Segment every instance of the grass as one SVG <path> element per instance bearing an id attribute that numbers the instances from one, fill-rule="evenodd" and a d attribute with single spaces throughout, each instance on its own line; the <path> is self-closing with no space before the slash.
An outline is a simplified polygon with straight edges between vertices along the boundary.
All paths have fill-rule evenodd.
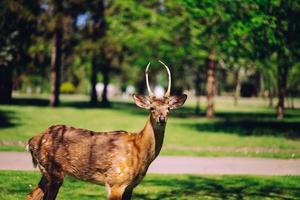
<path id="1" fill-rule="evenodd" d="M 170 155 L 207 156 L 238 156 L 261 157 L 290 158 L 300 158 L 300 109 L 290 110 L 286 110 L 286 119 L 279 121 L 275 119 L 274 112 L 274 108 L 268 108 L 265 101 L 261 99 L 241 99 L 237 107 L 233 106 L 232 98 L 220 98 L 216 100 L 216 118 L 212 119 L 207 119 L 202 115 L 194 115 L 194 104 L 193 100 L 189 100 L 183 108 L 172 112 L 166 130 L 166 136 L 161 155 Z M 147 118 L 147 112 L 138 108 L 131 103 L 118 101 L 114 102 L 111 108 L 92 108 L 88 106 L 86 97 L 70 96 L 63 96 L 63 103 L 61 107 L 57 108 L 52 108 L 48 107 L 48 101 L 44 98 L 16 98 L 13 105 L 0 105 L 0 150 L 5 151 L 23 151 L 26 141 L 31 137 L 39 133 L 54 124 L 65 124 L 88 129 L 102 131 L 123 129 L 124 130 L 136 132 L 142 129 Z M 204 108 L 205 101 L 202 99 L 201 107 Z M 299 106 L 299 100 L 296 100 L 296 106 Z"/>
<path id="2" fill-rule="evenodd" d="M 207 199 L 258 199 L 299 199 L 300 195 L 300 177 L 296 176 L 276 176 L 272 177 L 260 176 L 206 176 L 184 175 L 147 175 L 143 182 L 134 190 L 133 199 L 148 200 L 160 199 L 169 200 L 173 200 L 177 199 L 184 200 Z M 39 172 L 0 171 L 0 199 L 11 200 L 24 199 L 26 195 L 32 190 L 39 181 L 40 176 Z M 84 200 L 91 199 L 106 199 L 106 192 L 103 186 L 99 186 L 94 184 L 78 181 L 73 178 L 67 177 L 58 195 L 57 199 L 61 200 L 76 199 Z"/>

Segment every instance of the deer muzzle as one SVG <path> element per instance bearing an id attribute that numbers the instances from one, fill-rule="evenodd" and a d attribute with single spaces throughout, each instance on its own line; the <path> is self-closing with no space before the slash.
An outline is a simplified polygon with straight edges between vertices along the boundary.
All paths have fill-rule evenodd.
<path id="1" fill-rule="evenodd" d="M 166 118 L 164 116 L 160 116 L 159 119 L 159 123 L 162 124 L 166 123 Z"/>

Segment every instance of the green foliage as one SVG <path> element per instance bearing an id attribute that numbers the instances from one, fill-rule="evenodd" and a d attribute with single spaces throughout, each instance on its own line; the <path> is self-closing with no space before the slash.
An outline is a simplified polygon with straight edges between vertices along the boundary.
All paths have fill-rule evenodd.
<path id="1" fill-rule="evenodd" d="M 34 1 L 28 1 L 27 4 L 22 1 L 13 1 L 5 0 L 0 3 L 1 10 L 0 8 L 0 44 L 1 42 L 0 51 L 0 66 L 5 66 L 9 65 L 13 62 L 17 62 L 15 56 L 19 54 L 26 54 L 27 46 L 30 40 L 30 35 L 26 33 L 30 30 L 34 30 L 34 20 L 36 16 L 37 12 L 37 3 Z M 18 58 L 20 60 L 24 58 Z"/>
<path id="2" fill-rule="evenodd" d="M 174 93 L 179 93 L 186 89 L 198 89 L 197 80 L 206 81 L 206 63 L 209 56 L 218 61 L 218 68 L 231 74 L 240 70 L 245 72 L 245 80 L 251 75 L 260 73 L 265 82 L 265 90 L 278 90 L 278 82 L 285 76 L 282 69 L 290 70 L 288 81 L 288 89 L 296 94 L 299 90 L 298 70 L 300 54 L 300 43 L 298 37 L 300 31 L 299 16 L 300 7 L 298 1 L 288 0 L 251 0 L 239 1 L 219 0 L 215 1 L 207 0 L 170 0 L 160 1 L 112 0 L 105 1 L 104 17 L 100 11 L 102 1 L 63 1 L 62 20 L 64 28 L 62 81 L 73 83 L 79 93 L 88 93 L 87 89 L 93 73 L 92 66 L 97 66 L 95 70 L 109 75 L 109 80 L 123 88 L 130 84 L 136 86 L 139 92 L 144 92 L 144 79 L 142 75 L 145 67 L 149 61 L 155 62 L 159 59 L 165 62 L 171 69 L 172 73 Z M 53 2 L 44 0 L 40 1 L 5 1 L 1 2 L 0 18 L 5 20 L 1 23 L 1 32 L 0 63 L 10 64 L 15 69 L 15 77 L 25 77 L 29 79 L 39 76 L 42 78 L 49 77 L 42 81 L 26 81 L 48 89 L 50 68 L 50 59 L 52 42 L 51 37 L 57 16 L 52 13 Z M 158 65 L 153 63 L 151 74 L 154 80 L 158 80 L 159 84 L 166 85 L 165 79 Z M 234 90 L 237 83 L 232 81 L 229 85 L 219 86 L 221 90 Z M 21 89 L 22 85 L 14 88 Z M 79 25 L 80 18 L 84 18 Z"/>

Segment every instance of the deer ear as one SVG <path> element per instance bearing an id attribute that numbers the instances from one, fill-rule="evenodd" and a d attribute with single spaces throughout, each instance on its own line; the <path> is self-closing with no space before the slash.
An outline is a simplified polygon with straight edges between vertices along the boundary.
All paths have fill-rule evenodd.
<path id="1" fill-rule="evenodd" d="M 136 105 L 139 107 L 147 109 L 150 109 L 151 103 L 149 97 L 142 95 L 137 94 L 133 94 L 133 97 Z"/>
<path id="2" fill-rule="evenodd" d="M 187 95 L 186 94 L 182 94 L 184 95 L 172 96 L 169 98 L 169 103 L 170 109 L 174 109 L 178 108 L 184 104 L 187 98 Z"/>

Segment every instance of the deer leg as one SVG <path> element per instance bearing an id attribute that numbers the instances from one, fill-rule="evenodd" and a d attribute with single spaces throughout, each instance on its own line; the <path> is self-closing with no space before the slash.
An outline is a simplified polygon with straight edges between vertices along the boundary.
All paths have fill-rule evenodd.
<path id="1" fill-rule="evenodd" d="M 43 199 L 44 195 L 45 195 L 48 182 L 48 180 L 45 175 L 43 175 L 37 187 L 33 190 L 32 191 L 29 195 L 28 193 L 27 200 L 39 200 Z"/>
<path id="2" fill-rule="evenodd" d="M 129 186 L 127 187 L 126 188 L 123 194 L 122 199 L 123 200 L 130 200 L 132 195 L 133 189 L 133 187 Z"/>
<path id="3" fill-rule="evenodd" d="M 46 195 L 45 195 L 43 200 L 55 200 L 59 190 L 63 182 L 63 178 L 62 177 L 52 176 L 51 177 L 48 184 L 47 185 L 47 191 Z"/>
<path id="4" fill-rule="evenodd" d="M 108 189 L 109 193 L 108 191 L 109 194 L 108 195 L 108 200 L 122 200 L 122 198 L 124 191 L 125 188 L 122 186 L 123 187 L 119 186 L 111 186 L 113 187 L 109 187 Z"/>

